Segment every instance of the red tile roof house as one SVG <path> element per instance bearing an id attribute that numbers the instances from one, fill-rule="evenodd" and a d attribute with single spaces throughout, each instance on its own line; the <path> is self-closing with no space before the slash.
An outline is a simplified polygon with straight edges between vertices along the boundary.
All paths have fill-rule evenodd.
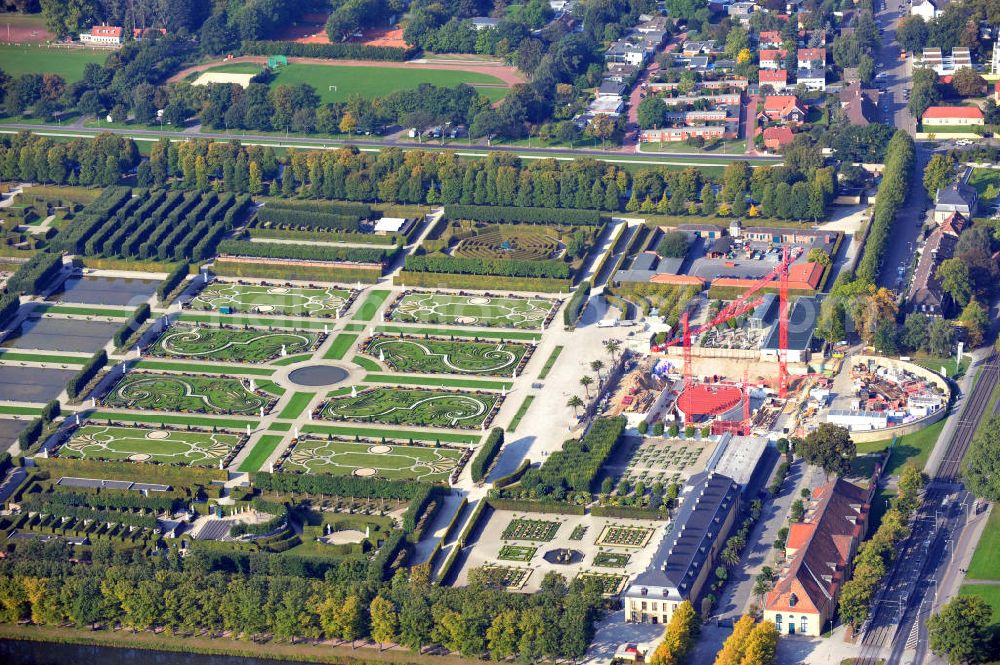
<path id="1" fill-rule="evenodd" d="M 967 126 L 984 125 L 984 117 L 982 111 L 976 106 L 931 106 L 926 110 L 921 118 L 922 125 L 925 130 L 929 127 L 956 126 Z"/>
<path id="2" fill-rule="evenodd" d="M 120 45 L 122 42 L 123 28 L 119 26 L 112 26 L 102 25 L 92 27 L 90 32 L 80 34 L 79 38 L 82 43 L 97 45 Z"/>
<path id="3" fill-rule="evenodd" d="M 824 69 L 826 65 L 826 48 L 805 48 L 797 50 L 798 66 L 801 69 Z"/>
<path id="4" fill-rule="evenodd" d="M 787 50 L 781 49 L 766 49 L 759 52 L 759 67 L 762 69 L 778 69 L 784 67 L 784 61 L 787 55 Z"/>
<path id="5" fill-rule="evenodd" d="M 774 151 L 778 150 L 783 147 L 792 143 L 794 139 L 794 135 L 790 128 L 786 127 L 769 127 L 763 130 L 763 138 L 764 146 L 768 149 Z"/>
<path id="6" fill-rule="evenodd" d="M 783 45 L 784 40 L 781 31 L 762 31 L 759 36 L 758 45 L 760 49 L 777 48 Z"/>
<path id="7" fill-rule="evenodd" d="M 772 591 L 768 593 L 764 605 L 764 619 L 773 621 L 780 634 L 802 634 L 818 637 L 832 619 L 836 609 L 839 592 L 848 578 L 853 558 L 868 529 L 872 498 L 877 487 L 877 474 L 866 489 L 838 478 L 814 489 L 807 502 L 804 520 L 792 524 L 787 537 L 785 553 L 788 561 Z"/>
<path id="8" fill-rule="evenodd" d="M 758 72 L 760 87 L 767 85 L 776 91 L 782 91 L 787 87 L 788 73 L 786 69 L 770 70 L 762 70 Z"/>
<path id="9" fill-rule="evenodd" d="M 800 123 L 805 121 L 807 114 L 807 107 L 799 101 L 795 95 L 771 95 L 765 98 L 763 109 L 758 116 L 758 120 L 778 122 Z"/>

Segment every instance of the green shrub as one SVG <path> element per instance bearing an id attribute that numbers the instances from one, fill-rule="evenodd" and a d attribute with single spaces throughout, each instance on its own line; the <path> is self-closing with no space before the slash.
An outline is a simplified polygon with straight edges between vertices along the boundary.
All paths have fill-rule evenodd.
<path id="1" fill-rule="evenodd" d="M 661 421 L 657 421 L 653 426 L 653 432 L 652 432 L 654 436 L 661 436 L 664 431 L 664 423 Z"/>
<path id="2" fill-rule="evenodd" d="M 148 303 L 142 303 L 136 309 L 126 323 L 113 334 L 113 344 L 117 347 L 121 347 L 142 325 L 150 317 L 150 307 Z"/>
<path id="3" fill-rule="evenodd" d="M 445 210 L 445 216 L 449 219 L 463 219 L 502 223 L 527 223 L 550 224 L 583 225 L 598 226 L 601 222 L 601 213 L 598 211 L 560 208 L 560 209 L 532 207 L 479 206 L 471 205 L 446 205 Z"/>
<path id="4" fill-rule="evenodd" d="M 330 59 L 348 59 L 390 61 L 405 61 L 413 57 L 418 51 L 417 49 L 382 46 L 371 46 L 355 43 L 300 43 L 285 41 L 243 41 L 241 51 L 246 55 L 284 55 L 292 57 L 308 57 Z"/>
<path id="5" fill-rule="evenodd" d="M 335 214 L 325 212 L 284 208 L 268 205 L 257 210 L 257 222 L 265 224 L 280 224 L 298 227 L 352 231 L 358 230 L 360 223 L 359 216 Z"/>
<path id="6" fill-rule="evenodd" d="M 108 358 L 105 349 L 100 349 L 91 358 L 69 381 L 67 385 L 67 394 L 70 399 L 75 399 L 79 396 L 79 392 L 88 384 L 107 363 Z"/>
<path id="7" fill-rule="evenodd" d="M 182 262 L 176 266 L 173 270 L 158 287 L 156 292 L 158 300 L 163 303 L 167 297 L 188 275 L 190 271 L 190 265 L 186 262 Z"/>
<path id="8" fill-rule="evenodd" d="M 235 256 L 319 261 L 362 263 L 376 263 L 383 264 L 391 261 L 401 249 L 400 247 L 334 247 L 323 245 L 301 244 L 264 243 L 236 240 L 224 240 L 218 244 L 218 253 Z"/>
<path id="9" fill-rule="evenodd" d="M 408 255 L 405 261 L 405 270 L 412 272 L 446 273 L 516 277 L 567 279 L 573 276 L 570 265 L 560 260 L 542 260 L 544 261 L 464 258 L 458 258 L 440 254 Z"/>

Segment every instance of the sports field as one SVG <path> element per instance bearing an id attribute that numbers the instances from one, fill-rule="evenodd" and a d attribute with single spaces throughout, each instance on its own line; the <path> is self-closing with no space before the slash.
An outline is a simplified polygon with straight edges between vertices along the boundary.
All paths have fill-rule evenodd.
<path id="1" fill-rule="evenodd" d="M 233 312 L 247 312 L 292 315 L 304 315 L 322 317 L 336 317 L 350 297 L 350 290 L 335 287 L 323 288 L 288 287 L 261 285 L 244 285 L 217 281 L 209 284 L 191 301 L 192 308 L 207 310 L 217 310 L 228 306 Z"/>
<path id="2" fill-rule="evenodd" d="M 364 353 L 381 360 L 396 371 L 434 374 L 439 373 L 454 373 L 510 377 L 528 349 L 528 345 L 497 342 L 456 341 L 436 339 L 404 338 L 375 335 L 369 341 Z"/>
<path id="3" fill-rule="evenodd" d="M 307 84 L 314 87 L 322 102 L 344 102 L 354 95 L 368 98 L 383 97 L 397 91 L 414 89 L 424 82 L 443 87 L 455 87 L 463 83 L 474 86 L 480 94 L 492 100 L 501 99 L 509 88 L 500 78 L 480 73 L 438 69 L 414 69 L 302 64 L 290 64 L 277 68 L 270 86 Z M 230 63 L 207 69 L 206 73 L 258 74 L 263 66 L 254 63 Z"/>
<path id="4" fill-rule="evenodd" d="M 157 356 L 251 363 L 263 362 L 311 349 L 319 339 L 317 333 L 305 332 L 275 331 L 176 326 L 167 330 L 159 337 L 150 350 L 151 354 Z"/>
<path id="5" fill-rule="evenodd" d="M 554 301 L 538 298 L 512 298 L 415 292 L 406 294 L 397 305 L 390 317 L 392 321 L 443 324 L 454 324 L 524 328 L 540 328 L 554 305 Z"/>
<path id="6" fill-rule="evenodd" d="M 430 482 L 446 481 L 462 457 L 462 451 L 455 449 L 399 445 L 392 445 L 309 439 L 297 441 L 290 455 L 283 464 L 284 469 L 309 473 L 325 473 L 337 475 L 375 476 L 394 479 L 419 480 Z"/>
<path id="7" fill-rule="evenodd" d="M 481 427 L 494 405 L 500 401 L 501 395 L 386 387 L 377 387 L 359 392 L 356 397 L 345 396 L 331 399 L 323 409 L 322 414 L 325 419 L 432 427 Z"/>
<path id="8" fill-rule="evenodd" d="M 58 450 L 61 457 L 92 458 L 115 460 L 150 461 L 168 464 L 182 464 L 194 466 L 216 467 L 239 443 L 241 437 L 233 434 L 93 425 L 84 425 Z"/>
<path id="9" fill-rule="evenodd" d="M 81 80 L 85 66 L 89 63 L 103 65 L 111 52 L 107 50 L 80 48 L 57 48 L 40 45 L 24 45 L 0 44 L 0 66 L 7 75 L 13 77 L 25 74 L 57 74 L 63 77 L 67 84 Z M 4 29 L 0 21 L 0 30 Z"/>
<path id="10" fill-rule="evenodd" d="M 201 377 L 146 373 L 130 373 L 115 385 L 104 399 L 104 406 L 114 408 L 184 412 L 257 415 L 261 408 L 267 408 L 273 400 L 251 392 L 247 384 L 238 379 L 222 377 Z"/>

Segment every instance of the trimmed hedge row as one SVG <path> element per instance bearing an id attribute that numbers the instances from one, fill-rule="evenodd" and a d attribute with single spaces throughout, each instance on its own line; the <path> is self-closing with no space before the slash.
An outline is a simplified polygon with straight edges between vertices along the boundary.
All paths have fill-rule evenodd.
<path id="1" fill-rule="evenodd" d="M 339 247 L 310 244 L 291 244 L 256 242 L 240 240 L 223 240 L 217 247 L 218 254 L 235 256 L 319 261 L 384 264 L 392 260 L 402 248 L 396 247 Z"/>
<path id="2" fill-rule="evenodd" d="M 473 482 L 480 482 L 485 476 L 494 459 L 504 443 L 504 430 L 499 427 L 494 427 L 481 447 L 471 465 L 471 473 Z"/>
<path id="3" fill-rule="evenodd" d="M 282 41 L 259 40 L 261 41 L 244 41 L 241 50 L 246 55 L 285 55 L 291 57 L 300 57 L 389 61 L 407 61 L 418 53 L 419 49 L 381 46 L 370 46 L 353 43 L 310 44 Z"/>
<path id="4" fill-rule="evenodd" d="M 497 510 L 543 513 L 551 513 L 571 515 L 584 515 L 586 511 L 585 506 L 555 501 L 533 501 L 496 498 L 492 497 L 485 499 L 491 507 Z"/>
<path id="5" fill-rule="evenodd" d="M 116 347 L 121 347 L 132 335 L 150 316 L 150 307 L 148 303 L 142 303 L 136 309 L 125 324 L 116 331 L 113 336 L 113 342 Z"/>
<path id="6" fill-rule="evenodd" d="M 405 482 L 378 478 L 363 478 L 348 476 L 325 476 L 304 474 L 255 472 L 251 476 L 253 486 L 263 491 L 317 494 L 350 497 L 382 498 L 397 500 L 411 500 L 423 495 L 431 485 L 425 483 L 410 481 Z"/>
<path id="7" fill-rule="evenodd" d="M 577 288 L 569 300 L 563 313 L 564 319 L 564 325 L 568 328 L 573 328 L 579 320 L 582 314 L 584 307 L 588 300 L 591 289 L 591 283 L 588 281 L 583 281 Z"/>
<path id="8" fill-rule="evenodd" d="M 97 199 L 83 210 L 67 231 L 57 237 L 54 247 L 76 254 L 81 253 L 85 242 L 122 206 L 131 198 L 132 190 L 126 187 L 110 187 L 105 189 Z"/>
<path id="9" fill-rule="evenodd" d="M 360 218 L 354 215 L 336 214 L 314 211 L 275 207 L 268 205 L 257 210 L 257 222 L 268 224 L 281 224 L 300 227 L 354 231 L 358 230 L 360 226 Z"/>
<path id="10" fill-rule="evenodd" d="M 0 296 L 0 325 L 4 325 L 9 320 L 16 316 L 20 306 L 20 299 L 18 295 L 10 293 L 6 293 Z"/>
<path id="11" fill-rule="evenodd" d="M 67 385 L 67 394 L 70 399 L 75 399 L 79 396 L 79 392 L 88 384 L 107 363 L 108 358 L 105 350 L 100 348 L 92 357 L 69 381 Z"/>
<path id="12" fill-rule="evenodd" d="M 44 421 L 40 416 L 31 421 L 25 429 L 21 431 L 18 437 L 18 442 L 22 452 L 26 451 L 37 442 L 43 431 L 44 427 Z"/>
<path id="13" fill-rule="evenodd" d="M 346 201 L 327 200 L 321 201 L 294 199 L 268 199 L 265 203 L 265 209 L 277 209 L 307 211 L 350 216 L 360 219 L 367 219 L 372 217 L 372 209 L 368 204 Z"/>
<path id="14" fill-rule="evenodd" d="M 162 304 L 166 297 L 186 278 L 190 271 L 190 265 L 186 262 L 180 262 L 158 287 L 156 293 L 158 299 Z"/>
<path id="15" fill-rule="evenodd" d="M 58 253 L 37 253 L 15 271 L 7 281 L 5 289 L 12 294 L 35 294 L 42 290 L 62 268 L 62 255 Z"/>
<path id="16" fill-rule="evenodd" d="M 382 269 L 376 265 L 369 267 L 346 267 L 342 264 L 333 264 L 329 266 L 288 263 L 247 263 L 217 259 L 213 265 L 213 271 L 220 276 L 265 278 L 306 281 L 319 281 L 349 283 L 357 282 L 374 283 L 381 277 Z"/>
<path id="17" fill-rule="evenodd" d="M 572 287 L 570 279 L 531 278 L 525 277 L 504 277 L 492 275 L 474 275 L 404 271 L 395 279 L 395 283 L 415 287 L 421 287 L 484 290 L 499 290 L 552 293 L 567 293 Z"/>
<path id="18" fill-rule="evenodd" d="M 213 480 L 226 480 L 229 472 L 215 468 L 176 466 L 146 462 L 142 463 L 55 457 L 34 459 L 35 464 L 55 477 L 66 475 L 81 477 L 91 477 L 138 482 L 160 483 L 178 487 L 209 486 Z M 92 424 L 98 422 L 91 419 Z"/>
<path id="19" fill-rule="evenodd" d="M 444 255 L 425 254 L 408 256 L 405 261 L 405 269 L 414 272 L 423 272 L 518 277 L 568 279 L 573 275 L 570 266 L 562 261 L 529 261 L 494 259 L 457 258 Z"/>
<path id="20" fill-rule="evenodd" d="M 556 224 L 577 225 L 591 225 L 596 226 L 601 224 L 601 215 L 599 211 L 572 209 L 562 209 L 531 207 L 515 207 L 460 205 L 446 205 L 445 210 L 445 217 L 449 219 L 463 219 L 502 223 Z"/>

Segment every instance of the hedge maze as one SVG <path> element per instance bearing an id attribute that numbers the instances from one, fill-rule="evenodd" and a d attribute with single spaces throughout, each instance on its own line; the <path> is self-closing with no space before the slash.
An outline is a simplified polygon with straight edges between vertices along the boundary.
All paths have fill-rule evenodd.
<path id="1" fill-rule="evenodd" d="M 274 398 L 261 391 L 252 391 L 239 379 L 225 377 L 177 375 L 133 372 L 124 376 L 109 392 L 103 400 L 104 405 L 113 408 L 221 414 L 258 414 L 262 408 L 266 410 L 273 406 Z"/>
<path id="2" fill-rule="evenodd" d="M 281 356 L 283 351 L 286 356 L 314 349 L 321 340 L 321 335 L 309 332 L 270 331 L 264 330 L 176 326 L 166 330 L 151 347 L 150 354 L 157 356 L 231 362 L 257 363 L 272 360 Z"/>
<path id="3" fill-rule="evenodd" d="M 214 468 L 232 456 L 242 444 L 245 439 L 240 435 L 224 433 L 93 425 L 84 425 L 76 430 L 67 442 L 59 448 L 58 454 L 63 457 L 130 461 L 210 467 Z"/>
<path id="4" fill-rule="evenodd" d="M 400 424 L 429 427 L 464 428 L 477 428 L 487 426 L 503 398 L 499 394 L 421 389 L 409 389 L 386 387 L 377 387 L 358 392 L 355 397 L 348 396 L 333 398 L 320 410 L 324 419 L 391 424 Z"/>
<path id="5" fill-rule="evenodd" d="M 558 306 L 558 301 L 542 298 L 503 297 L 487 295 L 459 295 L 417 291 L 407 291 L 388 310 L 387 319 L 394 321 L 438 324 L 467 325 L 516 328 L 527 329 L 544 327 L 551 319 L 552 313 Z"/>
<path id="6" fill-rule="evenodd" d="M 536 261 L 559 258 L 565 246 L 559 239 L 557 234 L 545 227 L 533 228 L 518 227 L 511 225 L 488 225 L 487 227 L 459 241 L 453 252 L 455 257 L 475 259 L 504 259 L 520 261 Z"/>
<path id="7" fill-rule="evenodd" d="M 264 284 L 245 284 L 223 281 L 213 281 L 207 285 L 191 300 L 190 306 L 195 309 L 218 311 L 222 308 L 228 308 L 233 312 L 244 312 L 307 316 L 323 318 L 337 318 L 346 311 L 356 294 L 350 290 L 340 287 L 304 287 Z"/>
<path id="8" fill-rule="evenodd" d="M 281 464 L 283 470 L 311 473 L 320 473 L 366 477 L 376 476 L 385 478 L 431 482 L 445 482 L 462 461 L 467 451 L 452 448 L 378 444 L 371 442 L 353 442 L 338 440 L 322 440 L 305 438 L 297 441 L 291 451 Z"/>
<path id="9" fill-rule="evenodd" d="M 510 377 L 533 348 L 529 345 L 503 342 L 454 341 L 434 338 L 412 338 L 377 335 L 369 339 L 363 349 L 367 355 L 382 358 L 389 367 L 396 371 L 433 374 L 444 373 L 471 374 Z"/>

